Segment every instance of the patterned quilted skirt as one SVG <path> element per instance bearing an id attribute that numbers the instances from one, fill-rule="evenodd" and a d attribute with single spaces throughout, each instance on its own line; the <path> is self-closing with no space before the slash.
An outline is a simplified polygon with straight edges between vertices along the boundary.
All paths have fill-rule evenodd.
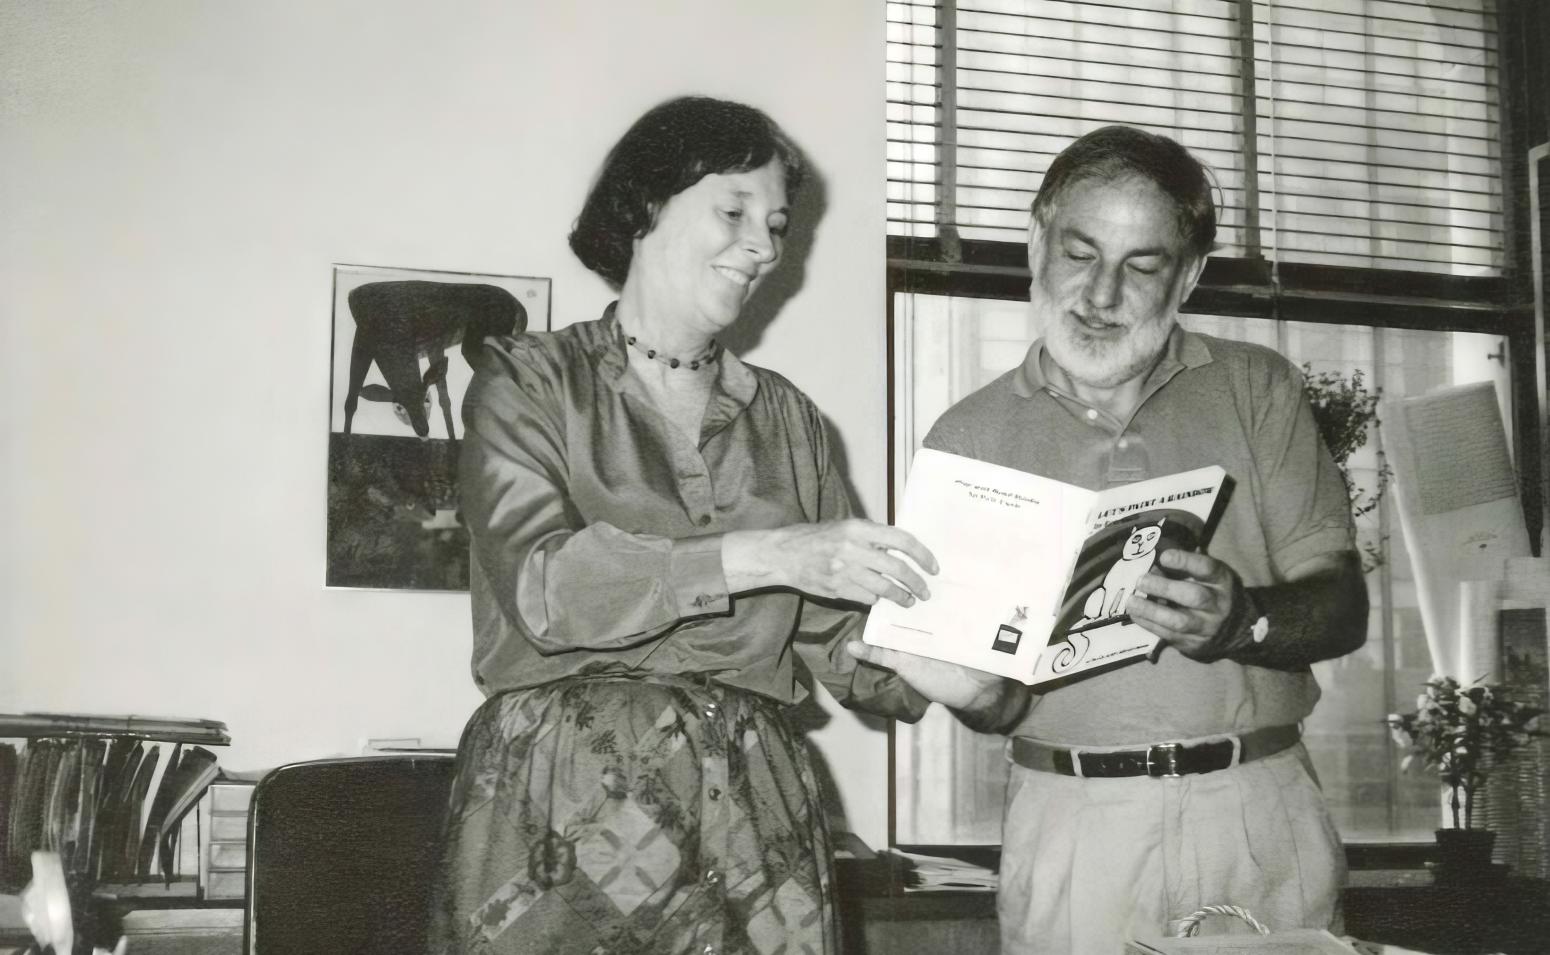
<path id="1" fill-rule="evenodd" d="M 429 949 L 437 953 L 530 953 L 541 955 L 644 953 L 711 955 L 821 955 L 838 951 L 829 844 L 813 773 L 803 741 L 792 732 L 779 704 L 747 692 L 688 678 L 613 674 L 576 677 L 492 697 L 476 712 L 465 730 L 458 757 L 441 885 Z"/>

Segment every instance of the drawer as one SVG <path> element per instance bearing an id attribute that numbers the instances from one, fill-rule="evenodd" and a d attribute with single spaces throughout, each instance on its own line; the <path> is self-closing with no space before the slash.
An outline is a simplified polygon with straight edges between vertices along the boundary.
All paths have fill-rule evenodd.
<path id="1" fill-rule="evenodd" d="M 210 871 L 207 878 L 204 896 L 208 899 L 241 899 L 246 897 L 246 871 Z"/>
<path id="2" fill-rule="evenodd" d="M 213 869 L 231 869 L 240 870 L 245 869 L 247 862 L 247 845 L 243 842 L 211 842 L 210 847 L 209 867 Z"/>
<path id="3" fill-rule="evenodd" d="M 214 783 L 210 785 L 211 808 L 214 813 L 231 812 L 246 814 L 251 803 L 254 786 L 250 784 Z"/>
<path id="4" fill-rule="evenodd" d="M 245 842 L 247 836 L 248 818 L 246 814 L 212 813 L 209 822 L 209 839 L 213 841 L 236 842 Z"/>

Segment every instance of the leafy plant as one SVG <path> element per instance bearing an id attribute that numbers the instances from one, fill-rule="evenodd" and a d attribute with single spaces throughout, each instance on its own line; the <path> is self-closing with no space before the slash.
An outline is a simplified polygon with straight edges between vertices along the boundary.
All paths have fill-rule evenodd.
<path id="1" fill-rule="evenodd" d="M 1354 369 L 1349 378 L 1337 371 L 1313 373 L 1309 364 L 1302 365 L 1307 393 L 1320 434 L 1342 474 L 1351 501 L 1353 518 L 1370 513 L 1378 504 L 1392 473 L 1386 463 L 1380 464 L 1377 485 L 1371 492 L 1355 484 L 1348 470 L 1348 459 L 1367 442 L 1370 428 L 1379 424 L 1376 409 L 1382 390 L 1367 390 L 1361 369 Z"/>
<path id="2" fill-rule="evenodd" d="M 1482 786 L 1491 767 L 1506 760 L 1533 737 L 1545 735 L 1536 729 L 1537 718 L 1544 711 L 1513 700 L 1509 689 L 1500 685 L 1475 683 L 1465 687 L 1452 677 L 1434 676 L 1424 684 L 1424 692 L 1418 696 L 1416 712 L 1388 715 L 1385 720 L 1398 744 L 1409 749 L 1400 768 L 1409 770 L 1419 759 L 1426 768 L 1434 770 L 1449 788 L 1453 828 L 1472 828 L 1475 792 Z M 1460 827 L 1461 793 L 1464 807 L 1463 823 Z"/>
<path id="3" fill-rule="evenodd" d="M 1351 474 L 1348 463 L 1350 457 L 1365 444 L 1372 429 L 1380 424 L 1376 410 L 1382 389 L 1367 390 L 1361 369 L 1354 369 L 1349 377 L 1334 370 L 1315 374 L 1307 362 L 1302 367 L 1305 389 L 1321 436 L 1339 470 L 1348 493 L 1353 519 L 1374 511 L 1381 499 L 1393 472 L 1380 455 L 1376 486 L 1370 491 L 1357 484 Z M 1363 572 L 1369 572 L 1383 564 L 1382 540 L 1365 542 L 1363 548 Z"/>

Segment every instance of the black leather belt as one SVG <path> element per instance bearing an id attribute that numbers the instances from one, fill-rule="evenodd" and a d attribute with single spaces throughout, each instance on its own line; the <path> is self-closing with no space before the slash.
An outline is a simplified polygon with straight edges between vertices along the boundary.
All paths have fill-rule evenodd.
<path id="1" fill-rule="evenodd" d="M 1013 737 L 1010 750 L 1013 761 L 1028 769 L 1074 776 L 1097 778 L 1132 777 L 1136 776 L 1169 777 L 1210 772 L 1273 755 L 1294 745 L 1300 740 L 1300 726 L 1282 725 L 1257 729 L 1241 735 L 1193 743 L 1165 742 L 1134 750 L 1106 751 L 1077 750 L 1050 746 L 1025 737 Z"/>

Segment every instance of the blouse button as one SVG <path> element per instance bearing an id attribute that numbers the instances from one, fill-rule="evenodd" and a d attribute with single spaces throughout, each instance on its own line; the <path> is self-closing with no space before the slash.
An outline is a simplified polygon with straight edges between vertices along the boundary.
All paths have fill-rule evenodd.
<path id="1" fill-rule="evenodd" d="M 1086 418 L 1089 420 L 1096 420 L 1098 417 L 1098 411 L 1095 409 L 1088 409 L 1086 413 Z"/>
<path id="2" fill-rule="evenodd" d="M 1117 442 L 1117 446 L 1119 450 L 1124 450 L 1128 448 L 1128 440 L 1124 438 L 1120 438 Z"/>
<path id="3" fill-rule="evenodd" d="M 702 527 L 711 524 L 712 518 L 709 514 L 700 516 L 697 520 L 697 524 Z"/>

